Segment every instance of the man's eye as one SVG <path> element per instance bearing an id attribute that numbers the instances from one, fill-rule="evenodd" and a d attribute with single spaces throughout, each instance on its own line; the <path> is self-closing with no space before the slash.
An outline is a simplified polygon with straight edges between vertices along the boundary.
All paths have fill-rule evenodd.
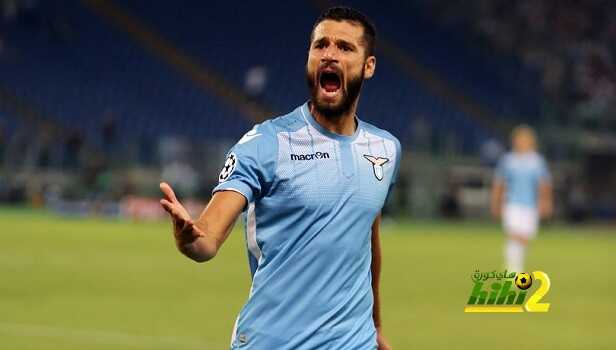
<path id="1" fill-rule="evenodd" d="M 313 46 L 316 48 L 320 48 L 318 49 L 325 47 L 325 44 L 323 43 L 317 43 Z"/>
<path id="2" fill-rule="evenodd" d="M 352 51 L 352 48 L 346 45 L 343 45 L 340 47 L 342 51 L 347 51 L 345 52 Z"/>

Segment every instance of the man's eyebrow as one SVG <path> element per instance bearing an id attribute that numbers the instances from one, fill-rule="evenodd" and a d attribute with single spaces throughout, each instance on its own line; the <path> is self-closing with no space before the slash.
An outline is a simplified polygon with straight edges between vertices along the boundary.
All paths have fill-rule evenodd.
<path id="1" fill-rule="evenodd" d="M 322 37 L 313 41 L 314 44 L 319 44 L 324 43 L 329 41 L 330 40 L 326 37 Z"/>
<path id="2" fill-rule="evenodd" d="M 345 46 L 350 48 L 354 50 L 357 50 L 357 45 L 349 41 L 342 39 L 338 39 L 334 42 L 339 46 Z M 329 42 L 330 38 L 325 36 L 318 39 L 314 40 L 313 45 L 322 44 Z"/>
<path id="3" fill-rule="evenodd" d="M 337 45 L 343 45 L 349 47 L 353 49 L 357 49 L 357 45 L 356 45 L 353 43 L 343 39 L 338 39 L 336 42 Z"/>

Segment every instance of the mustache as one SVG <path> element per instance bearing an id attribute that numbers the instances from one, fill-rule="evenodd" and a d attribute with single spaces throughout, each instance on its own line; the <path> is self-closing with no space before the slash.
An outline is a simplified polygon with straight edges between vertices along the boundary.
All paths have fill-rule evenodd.
<path id="1" fill-rule="evenodd" d="M 316 70 L 317 77 L 321 77 L 319 76 L 325 71 L 335 73 L 341 79 L 343 75 L 343 71 L 341 67 L 336 63 L 332 61 L 328 61 L 320 63 Z"/>
<path id="2" fill-rule="evenodd" d="M 339 70 L 341 69 L 339 65 L 339 64 L 334 61 L 326 61 L 319 63 L 318 69 L 326 68 L 330 67 Z"/>

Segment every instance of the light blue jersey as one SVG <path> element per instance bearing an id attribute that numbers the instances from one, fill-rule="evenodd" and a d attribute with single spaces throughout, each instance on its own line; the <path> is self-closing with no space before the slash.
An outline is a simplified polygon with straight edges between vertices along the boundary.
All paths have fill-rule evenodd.
<path id="1" fill-rule="evenodd" d="M 289 114 L 259 124 L 240 139 L 230 151 L 214 191 L 231 190 L 243 194 L 249 203 L 245 212 L 246 238 L 252 282 L 249 298 L 239 315 L 233 333 L 231 348 L 257 350 L 310 350 L 315 349 L 358 350 L 376 350 L 376 332 L 372 316 L 373 298 L 371 283 L 371 226 L 382 207 L 397 175 L 401 153 L 399 141 L 389 133 L 360 120 L 354 136 L 344 136 L 330 132 L 316 122 L 305 103 Z"/>
<path id="2" fill-rule="evenodd" d="M 496 170 L 495 177 L 495 181 L 503 181 L 506 189 L 505 203 L 531 208 L 537 208 L 537 201 L 539 185 L 542 181 L 550 181 L 549 171 L 543 158 L 537 152 L 520 153 L 510 152 L 503 156 L 499 162 Z"/>

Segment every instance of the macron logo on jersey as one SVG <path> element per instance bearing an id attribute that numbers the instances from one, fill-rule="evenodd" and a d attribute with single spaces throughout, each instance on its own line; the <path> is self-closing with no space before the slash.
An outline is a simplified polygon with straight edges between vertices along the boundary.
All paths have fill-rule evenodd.
<path id="1" fill-rule="evenodd" d="M 291 154 L 291 160 L 308 160 L 325 159 L 329 159 L 330 157 L 329 153 L 325 152 L 314 152 L 316 153 L 308 154 Z"/>

